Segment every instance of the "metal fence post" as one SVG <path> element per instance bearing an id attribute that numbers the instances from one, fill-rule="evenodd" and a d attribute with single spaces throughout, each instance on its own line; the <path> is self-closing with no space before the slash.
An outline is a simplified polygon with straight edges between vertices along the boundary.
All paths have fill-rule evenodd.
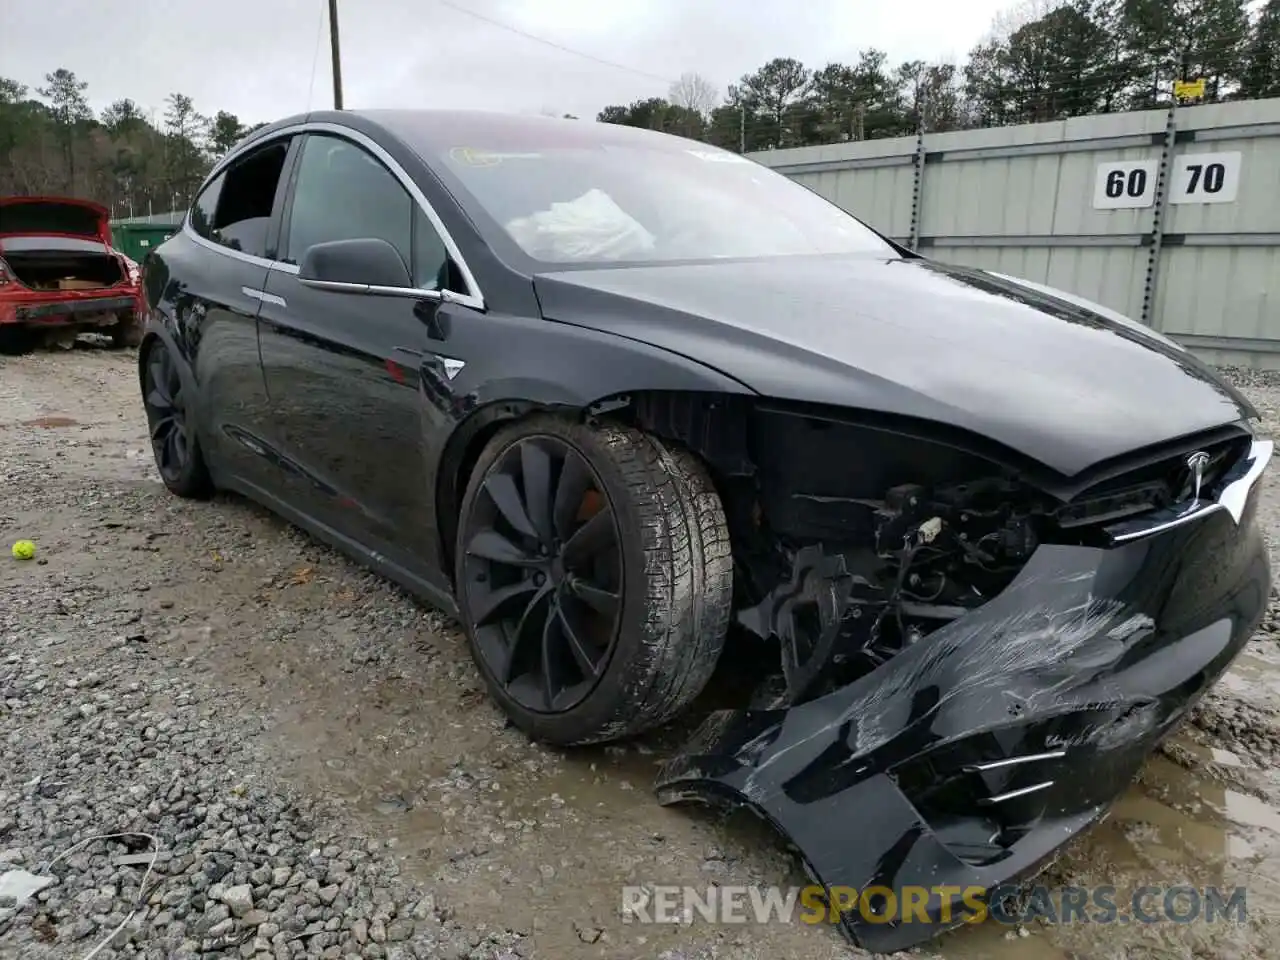
<path id="1" fill-rule="evenodd" d="M 920 228 L 922 209 L 922 190 L 925 162 L 924 137 L 923 126 L 917 132 L 916 143 L 913 159 L 913 178 L 911 212 L 908 246 L 913 252 L 917 250 L 920 237 Z"/>
<path id="2" fill-rule="evenodd" d="M 1163 325 L 1162 318 L 1155 315 L 1155 303 L 1159 271 L 1162 255 L 1164 228 L 1170 189 L 1170 170 L 1177 132 L 1177 100 L 1175 96 L 1168 110 L 1158 172 L 1152 226 L 1148 239 L 1149 252 L 1144 289 L 1141 322 L 1159 331 Z"/>

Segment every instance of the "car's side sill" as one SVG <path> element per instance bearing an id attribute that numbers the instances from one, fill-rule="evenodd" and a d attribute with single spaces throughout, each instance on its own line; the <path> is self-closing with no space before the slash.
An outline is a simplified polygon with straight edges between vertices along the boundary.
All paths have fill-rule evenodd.
<path id="1" fill-rule="evenodd" d="M 453 597 L 447 592 L 418 576 L 392 560 L 370 549 L 295 508 L 256 485 L 235 477 L 219 475 L 216 480 L 219 486 L 242 495 L 260 504 L 319 540 L 338 550 L 357 562 L 393 582 L 415 596 L 431 604 L 449 617 L 458 618 L 458 610 Z"/>

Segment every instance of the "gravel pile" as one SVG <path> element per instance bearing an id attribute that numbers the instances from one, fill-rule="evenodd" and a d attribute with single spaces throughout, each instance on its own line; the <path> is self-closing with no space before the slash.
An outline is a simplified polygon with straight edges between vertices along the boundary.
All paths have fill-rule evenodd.
<path id="1" fill-rule="evenodd" d="M 1274 435 L 1280 422 L 1280 371 L 1262 370 L 1253 370 L 1235 367 L 1223 367 L 1220 371 L 1253 402 L 1263 419 L 1264 431 L 1267 435 Z"/>
<path id="2" fill-rule="evenodd" d="M 1256 370 L 1242 367 L 1225 366 L 1217 368 L 1223 375 L 1238 388 L 1245 391 L 1251 391 L 1259 389 L 1274 390 L 1280 390 L 1280 371 L 1274 370 Z"/>
<path id="3" fill-rule="evenodd" d="M 169 669 L 149 655 L 145 635 L 118 634 L 100 647 L 93 624 L 70 614 L 55 632 L 34 636 L 18 630 L 24 607 L 50 608 L 55 598 L 35 595 L 0 613 L 0 636 L 9 654 L 0 661 L 0 716 L 6 761 L 0 792 L 0 872 L 14 870 L 57 879 L 20 911 L 0 900 L 0 956 L 29 958 L 82 956 L 106 941 L 96 957 L 184 958 L 209 955 L 255 958 L 507 958 L 529 955 L 514 933 L 461 930 L 443 904 L 400 880 L 397 863 L 382 841 L 336 835 L 318 826 L 323 812 L 254 779 L 263 762 L 248 745 L 254 731 L 233 702 L 184 677 L 183 663 Z M 97 834 L 135 832 L 108 840 L 88 840 Z"/>

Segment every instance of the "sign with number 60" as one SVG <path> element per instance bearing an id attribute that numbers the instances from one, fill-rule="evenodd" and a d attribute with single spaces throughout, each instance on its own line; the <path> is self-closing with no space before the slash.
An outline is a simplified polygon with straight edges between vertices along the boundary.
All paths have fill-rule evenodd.
<path id="1" fill-rule="evenodd" d="M 1141 208 L 1151 206 L 1154 201 L 1158 169 L 1158 160 L 1120 160 L 1100 163 L 1097 168 L 1093 205 L 1095 209 Z"/>
<path id="2" fill-rule="evenodd" d="M 1174 204 L 1205 203 L 1223 203 L 1236 201 L 1239 186 L 1241 165 L 1241 152 L 1225 153 L 1191 153 L 1179 155 L 1172 160 L 1170 171 L 1171 179 L 1169 201 Z"/>

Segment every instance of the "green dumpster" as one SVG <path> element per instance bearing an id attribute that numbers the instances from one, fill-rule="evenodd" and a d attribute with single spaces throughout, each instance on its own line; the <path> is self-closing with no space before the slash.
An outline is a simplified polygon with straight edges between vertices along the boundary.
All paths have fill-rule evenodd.
<path id="1" fill-rule="evenodd" d="M 179 230 L 186 211 L 174 211 L 168 213 L 111 221 L 111 227 L 114 247 L 136 262 L 141 263 L 146 255 Z"/>

